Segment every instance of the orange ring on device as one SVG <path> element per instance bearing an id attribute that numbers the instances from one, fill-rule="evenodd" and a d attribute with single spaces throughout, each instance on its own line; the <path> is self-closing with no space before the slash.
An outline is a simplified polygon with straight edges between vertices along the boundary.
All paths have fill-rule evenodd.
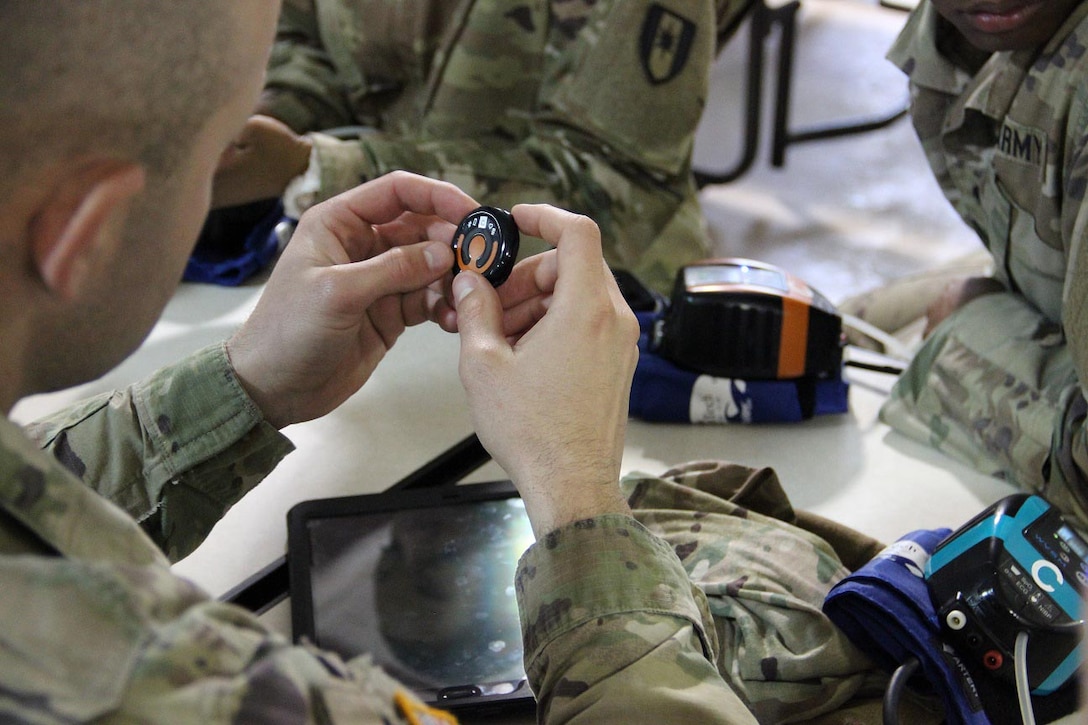
<path id="1" fill-rule="evenodd" d="M 509 212 L 495 207 L 481 206 L 466 216 L 458 226 L 451 243 L 455 256 L 454 275 L 463 270 L 471 270 L 480 273 L 496 288 L 508 278 L 516 260 L 520 239 L 519 231 Z"/>

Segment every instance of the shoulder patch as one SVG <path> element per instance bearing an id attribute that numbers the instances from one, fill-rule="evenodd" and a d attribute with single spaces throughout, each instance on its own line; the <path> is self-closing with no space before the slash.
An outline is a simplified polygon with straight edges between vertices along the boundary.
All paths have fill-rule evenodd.
<path id="1" fill-rule="evenodd" d="M 1047 136 L 1043 131 L 1023 125 L 1006 118 L 999 130 L 996 145 L 996 150 L 999 156 L 1034 167 L 1041 168 L 1045 165 L 1047 146 Z"/>
<path id="2" fill-rule="evenodd" d="M 640 56 L 643 67 L 651 83 L 655 85 L 662 84 L 676 77 L 684 68 L 688 60 L 696 31 L 696 25 L 691 21 L 654 2 L 647 10 L 640 37 Z"/>

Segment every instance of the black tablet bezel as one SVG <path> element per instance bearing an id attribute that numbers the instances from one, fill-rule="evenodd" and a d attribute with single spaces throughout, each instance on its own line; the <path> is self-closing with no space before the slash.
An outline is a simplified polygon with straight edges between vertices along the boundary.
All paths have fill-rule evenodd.
<path id="1" fill-rule="evenodd" d="M 518 496 L 518 492 L 509 480 L 415 489 L 392 489 L 378 493 L 303 501 L 292 507 L 287 515 L 288 549 L 287 557 L 291 605 L 292 634 L 295 641 L 314 638 L 316 627 L 309 565 L 312 559 L 308 524 L 316 520 L 483 501 L 501 500 Z M 446 688 L 440 692 L 416 691 L 425 702 L 451 711 L 481 713 L 496 711 L 524 710 L 531 711 L 535 708 L 535 701 L 527 682 L 523 681 L 511 692 L 484 692 L 474 683 L 466 683 L 462 686 Z"/>

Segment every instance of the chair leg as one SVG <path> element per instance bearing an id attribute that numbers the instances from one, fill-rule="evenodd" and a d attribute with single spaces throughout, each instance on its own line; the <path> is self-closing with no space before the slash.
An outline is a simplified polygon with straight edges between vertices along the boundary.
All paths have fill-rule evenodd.
<path id="1" fill-rule="evenodd" d="M 777 84 L 773 128 L 771 159 L 772 165 L 777 168 L 784 166 L 786 150 L 790 145 L 868 132 L 883 128 L 906 116 L 909 110 L 909 96 L 895 108 L 888 112 L 862 117 L 813 125 L 792 131 L 789 126 L 789 115 L 791 100 L 793 61 L 796 37 L 796 18 L 801 2 L 795 1 L 771 11 L 773 21 L 781 26 Z"/>
<path id="2" fill-rule="evenodd" d="M 733 182 L 749 170 L 756 158 L 760 141 L 766 39 L 777 25 L 780 29 L 780 36 L 771 143 L 771 162 L 774 167 L 784 167 L 786 151 L 790 145 L 883 129 L 908 114 L 909 98 L 891 111 L 881 114 L 814 125 L 795 130 L 790 130 L 789 117 L 791 103 L 793 63 L 796 38 L 797 13 L 800 9 L 800 0 L 795 0 L 775 8 L 769 8 L 764 0 L 760 0 L 754 5 L 750 18 L 748 68 L 746 77 L 745 126 L 741 157 L 733 167 L 723 170 L 693 169 L 697 187 Z"/>
<path id="3" fill-rule="evenodd" d="M 745 128 L 741 157 L 733 167 L 723 170 L 707 170 L 693 169 L 696 185 L 701 189 L 707 185 L 728 183 L 738 178 L 748 171 L 756 158 L 760 141 L 764 58 L 764 42 L 769 32 L 768 11 L 764 1 L 761 0 L 755 4 L 749 19 L 748 71 L 746 77 Z"/>

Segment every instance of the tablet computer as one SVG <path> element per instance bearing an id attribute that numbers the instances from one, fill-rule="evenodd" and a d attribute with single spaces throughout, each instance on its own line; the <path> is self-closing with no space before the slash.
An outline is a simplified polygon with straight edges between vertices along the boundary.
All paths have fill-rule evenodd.
<path id="1" fill-rule="evenodd" d="M 347 659 L 366 652 L 391 675 L 415 691 L 423 701 L 456 712 L 535 707 L 524 673 L 521 633 L 514 584 L 517 561 L 534 539 L 523 504 L 511 482 L 497 481 L 305 501 L 288 512 L 288 556 L 293 634 L 297 642 L 304 638 Z"/>

